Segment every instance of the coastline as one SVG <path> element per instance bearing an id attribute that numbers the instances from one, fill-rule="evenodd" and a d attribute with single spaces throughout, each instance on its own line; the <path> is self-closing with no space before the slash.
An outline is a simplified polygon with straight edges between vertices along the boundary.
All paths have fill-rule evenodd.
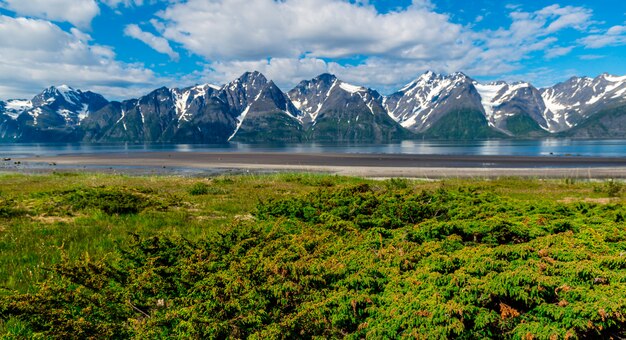
<path id="1" fill-rule="evenodd" d="M 595 179 L 612 178 L 626 179 L 626 159 L 605 157 L 515 156 L 416 155 L 396 154 L 278 153 L 265 152 L 251 153 L 229 152 L 135 152 L 127 153 L 70 154 L 55 156 L 16 158 L 21 163 L 16 166 L 12 162 L 6 163 L 1 170 L 5 172 L 43 172 L 62 171 L 109 172 L 133 174 L 189 174 L 194 175 L 232 173 L 303 172 L 323 173 L 350 176 L 383 178 L 392 177 L 423 178 L 428 179 L 451 178 L 486 178 L 509 177 L 560 178 Z"/>

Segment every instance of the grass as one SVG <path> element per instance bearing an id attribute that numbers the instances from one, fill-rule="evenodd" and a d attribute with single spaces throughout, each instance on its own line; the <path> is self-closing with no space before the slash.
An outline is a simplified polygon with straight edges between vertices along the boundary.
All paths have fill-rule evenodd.
<path id="1" fill-rule="evenodd" d="M 559 334 L 541 319 L 558 312 L 541 302 L 541 293 L 505 289 L 531 277 L 541 286 L 564 289 L 561 276 L 574 291 L 567 293 L 573 308 L 584 309 L 580 297 L 595 289 L 600 294 L 623 288 L 625 263 L 620 254 L 626 251 L 623 190 L 621 182 L 576 182 L 572 180 L 526 180 L 509 177 L 495 180 L 450 180 L 427 182 L 398 179 L 379 181 L 345 177 L 298 173 L 273 175 L 223 176 L 213 178 L 145 177 L 94 174 L 0 175 L 0 286 L 4 297 L 41 293 L 40 282 L 60 283 L 58 267 L 80 262 L 122 265 L 128 259 L 118 249 L 156 236 L 178 250 L 176 240 L 187 240 L 200 255 L 202 242 L 223 242 L 230 234 L 228 246 L 264 254 L 258 259 L 242 255 L 233 269 L 242 280 L 252 280 L 241 267 L 247 265 L 272 271 L 295 270 L 303 275 L 267 291 L 305 289 L 313 300 L 292 307 L 331 312 L 336 333 L 322 333 L 331 337 L 347 332 L 361 336 L 386 337 L 403 331 L 414 320 L 408 313 L 421 313 L 431 320 L 421 326 L 440 331 L 437 336 L 458 336 L 464 318 L 432 319 L 464 310 L 473 321 L 519 334 Z M 351 294 L 351 289 L 323 300 L 310 266 L 340 286 L 365 285 L 368 293 Z M 0 321 L 0 334 L 31 337 L 33 330 L 13 315 Z M 482 289 L 503 297 L 482 305 L 487 312 L 465 305 Z M 469 280 L 477 290 L 466 296 L 454 291 L 451 280 Z M 238 328 L 242 335 L 253 333 L 261 315 Z M 420 281 L 431 289 L 412 296 L 408 283 Z M 602 320 L 620 320 L 609 315 L 626 311 L 608 309 L 599 312 Z M 373 300 L 377 305 L 358 317 L 347 312 L 367 307 Z M 279 328 L 266 328 L 256 336 L 271 336 Z M 304 321 L 289 314 L 282 317 L 295 323 Z M 387 308 L 395 303 L 421 308 Z M 522 308 L 522 301 L 531 301 L 534 309 Z M 429 299 L 439 295 L 440 306 Z M 217 259 L 221 255 L 209 252 L 206 256 Z M 476 336 L 491 336 L 486 333 L 470 333 Z M 578 333 L 587 337 L 598 333 Z M 260 261 L 274 258 L 272 264 Z M 612 287 L 601 280 L 612 280 Z M 393 320 L 388 326 L 381 320 Z M 241 286 L 242 293 L 251 287 Z"/>
<path id="2" fill-rule="evenodd" d="M 97 258 L 114 250 L 115 245 L 127 239 L 130 233 L 149 236 L 161 233 L 197 239 L 212 233 L 236 219 L 250 214 L 260 200 L 301 195 L 316 189 L 360 183 L 371 183 L 388 188 L 404 189 L 411 185 L 418 189 L 428 190 L 442 186 L 453 188 L 467 185 L 521 199 L 549 198 L 553 200 L 614 197 L 619 194 L 619 183 L 612 181 L 601 183 L 571 183 L 567 180 L 542 181 L 511 178 L 483 181 L 446 180 L 441 182 L 417 182 L 404 179 L 393 179 L 377 182 L 353 178 L 301 173 L 292 173 L 276 175 L 220 177 L 208 179 L 197 179 L 177 177 L 137 177 L 95 174 L 72 175 L 70 179 L 62 173 L 50 175 L 0 175 L 0 217 L 3 222 L 0 228 L 0 287 L 22 291 L 28 291 L 49 273 L 44 269 L 61 260 L 62 252 L 72 259 L 87 253 Z M 123 214 L 124 207 L 110 207 L 110 203 L 130 197 L 131 203 L 141 206 L 129 208 L 136 214 Z M 100 202 L 85 202 L 86 197 Z"/>
<path id="3" fill-rule="evenodd" d="M 95 174 L 74 175 L 70 178 L 62 173 L 50 175 L 0 175 L 0 221 L 0 287 L 26 292 L 48 275 L 47 268 L 61 260 L 63 253 L 72 259 L 85 254 L 98 258 L 115 250 L 115 245 L 128 239 L 131 232 L 146 236 L 159 234 L 178 235 L 197 240 L 212 233 L 236 219 L 250 214 L 259 200 L 271 197 L 283 197 L 305 193 L 322 186 L 356 183 L 357 179 L 309 174 L 289 174 L 270 176 L 219 177 L 207 179 L 172 177 L 137 177 Z"/>

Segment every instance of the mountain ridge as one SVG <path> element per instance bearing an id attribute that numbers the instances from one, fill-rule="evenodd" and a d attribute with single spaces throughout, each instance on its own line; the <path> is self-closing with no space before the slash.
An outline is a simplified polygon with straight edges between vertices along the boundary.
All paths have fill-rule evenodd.
<path id="1" fill-rule="evenodd" d="M 500 82 L 481 83 L 460 72 L 446 75 L 428 71 L 390 95 L 384 96 L 370 88 L 350 84 L 328 73 L 301 82 L 285 93 L 273 82 L 257 71 L 246 72 L 236 79 L 224 85 L 203 84 L 180 88 L 161 87 L 141 97 L 120 101 L 109 101 L 99 94 L 72 88 L 65 85 L 48 87 L 31 99 L 13 99 L 0 102 L 0 140 L 5 142 L 56 141 L 89 142 L 167 142 L 220 143 L 232 141 L 257 142 L 300 142 L 304 141 L 379 142 L 413 138 L 462 139 L 487 138 L 531 138 L 553 136 L 600 138 L 603 130 L 610 130 L 612 138 L 626 135 L 626 84 L 626 78 L 605 73 L 594 78 L 574 77 L 550 87 L 538 88 L 527 82 Z M 588 123 L 601 116 L 598 124 Z"/>

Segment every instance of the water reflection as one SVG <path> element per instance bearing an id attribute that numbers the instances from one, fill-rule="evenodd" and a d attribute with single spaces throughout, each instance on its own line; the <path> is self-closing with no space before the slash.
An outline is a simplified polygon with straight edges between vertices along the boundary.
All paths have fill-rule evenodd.
<path id="1" fill-rule="evenodd" d="M 73 154 L 152 152 L 270 152 L 297 153 L 374 153 L 397 154 L 442 155 L 476 155 L 559 156 L 570 157 L 581 156 L 626 157 L 626 140 L 576 140 L 551 138 L 538 140 L 493 140 L 471 141 L 435 141 L 409 140 L 396 143 L 384 144 L 347 144 L 325 143 L 289 144 L 257 144 L 235 143 L 213 145 L 193 144 L 75 144 L 0 144 L 0 157 L 25 157 Z"/>

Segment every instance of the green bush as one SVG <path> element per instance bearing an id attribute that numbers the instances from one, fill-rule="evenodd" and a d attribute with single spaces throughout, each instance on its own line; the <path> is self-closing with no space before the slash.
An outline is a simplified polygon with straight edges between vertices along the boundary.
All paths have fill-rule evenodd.
<path id="1" fill-rule="evenodd" d="M 605 190 L 608 196 L 611 197 L 616 197 L 620 196 L 622 191 L 623 191 L 623 185 L 620 183 L 614 180 L 610 180 L 605 183 Z"/>
<path id="2" fill-rule="evenodd" d="M 201 182 L 197 182 L 189 188 L 188 193 L 193 196 L 208 195 L 215 195 L 226 194 L 227 192 L 226 190 L 213 186 L 211 186 L 205 183 Z"/>
<path id="3" fill-rule="evenodd" d="M 209 193 L 209 188 L 210 188 L 208 184 L 201 182 L 196 182 L 188 191 L 190 195 L 205 195 Z"/>
<path id="4" fill-rule="evenodd" d="M 11 199 L 7 199 L 0 197 L 0 218 L 13 218 L 25 215 L 26 214 L 26 210 L 16 207 L 15 201 Z"/>
<path id="5" fill-rule="evenodd" d="M 68 191 L 62 194 L 61 204 L 69 205 L 74 210 L 96 209 L 100 210 L 106 214 L 136 214 L 148 207 L 160 205 L 149 197 L 133 191 L 121 188 L 105 187 L 99 187 L 97 188 L 82 188 Z"/>
<path id="6" fill-rule="evenodd" d="M 402 178 L 392 178 L 384 182 L 387 188 L 391 190 L 396 189 L 405 189 L 409 188 L 410 184 L 410 181 L 406 179 Z"/>
<path id="7" fill-rule="evenodd" d="M 626 336 L 626 228 L 615 220 L 626 213 L 623 204 L 560 203 L 545 199 L 518 199 L 487 189 L 446 186 L 436 190 L 412 190 L 408 188 L 379 188 L 363 184 L 322 188 L 302 196 L 271 199 L 257 204 L 256 220 L 241 220 L 195 241 L 175 236 L 134 237 L 105 259 L 93 260 L 86 256 L 54 266 L 51 275 L 31 293 L 0 292 L 0 318 L 10 324 L 11 332 L 35 337 L 106 338 L 454 338 L 466 339 L 487 338 L 621 338 Z M 71 194 L 78 202 L 82 202 L 84 194 Z"/>

